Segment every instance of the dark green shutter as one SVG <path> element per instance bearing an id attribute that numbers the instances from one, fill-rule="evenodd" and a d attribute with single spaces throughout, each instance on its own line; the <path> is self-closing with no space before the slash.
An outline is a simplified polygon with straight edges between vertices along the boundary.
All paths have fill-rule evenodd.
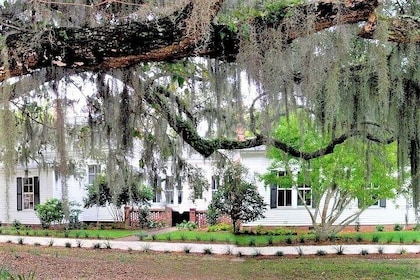
<path id="1" fill-rule="evenodd" d="M 40 204 L 40 192 L 39 181 L 39 177 L 35 177 L 33 178 L 34 182 L 34 207 L 36 207 L 36 205 Z"/>
<path id="2" fill-rule="evenodd" d="M 387 207 L 386 206 L 386 199 L 381 199 L 379 202 L 379 206 L 383 208 Z"/>
<path id="3" fill-rule="evenodd" d="M 20 211 L 22 210 L 22 177 L 18 177 L 17 180 L 17 210 Z"/>
<path id="4" fill-rule="evenodd" d="M 277 186 L 275 185 L 271 185 L 270 190 L 270 208 L 277 208 Z"/>

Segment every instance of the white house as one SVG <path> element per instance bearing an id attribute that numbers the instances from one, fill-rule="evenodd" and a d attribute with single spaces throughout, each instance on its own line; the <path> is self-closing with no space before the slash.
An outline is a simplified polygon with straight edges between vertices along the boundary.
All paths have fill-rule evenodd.
<path id="1" fill-rule="evenodd" d="M 258 175 L 267 172 L 271 161 L 265 156 L 265 147 L 254 148 L 232 152 L 230 156 L 233 160 L 240 161 L 242 165 L 248 168 L 250 174 L 255 174 L 255 181 L 259 191 L 267 205 L 267 210 L 265 213 L 265 218 L 243 225 L 246 226 L 255 226 L 259 225 L 266 226 L 311 226 L 312 224 L 309 214 L 298 198 L 298 191 L 310 193 L 310 188 L 303 189 L 301 188 L 283 188 L 280 186 L 265 186 L 261 180 L 258 180 Z M 194 202 L 189 199 L 191 191 L 186 183 L 181 190 L 173 187 L 168 193 L 164 188 L 158 195 L 158 201 L 153 202 L 152 207 L 169 207 L 172 209 L 176 222 L 180 222 L 180 218 L 188 220 L 190 208 L 200 212 L 206 211 L 207 207 L 211 200 L 213 194 L 217 189 L 217 185 L 214 179 L 214 171 L 211 159 L 204 159 L 197 155 L 189 156 L 188 162 L 203 169 L 206 177 L 209 183 L 209 188 L 204 191 L 201 198 L 197 198 Z M 361 226 L 388 225 L 401 224 L 399 225 L 416 224 L 415 213 L 412 203 L 412 197 L 401 195 L 393 199 L 380 199 L 376 204 L 371 206 L 362 213 L 356 221 Z M 353 204 L 343 212 L 342 217 L 347 217 L 358 210 L 358 204 L 356 199 Z M 309 199 L 305 203 L 311 206 L 311 199 L 308 195 Z"/>
<path id="2" fill-rule="evenodd" d="M 24 224 L 40 224 L 33 207 L 37 204 L 45 202 L 49 197 L 62 198 L 62 181 L 53 168 L 39 168 L 33 164 L 26 167 L 18 166 L 8 181 L 3 170 L 0 170 L 0 222 L 5 223 L 12 223 L 15 219 Z M 205 212 L 213 194 L 217 189 L 217 185 L 214 179 L 214 171 L 211 159 L 205 159 L 194 153 L 188 159 L 189 164 L 202 168 L 210 186 L 204 190 L 201 197 L 191 200 L 191 190 L 186 182 L 180 188 L 163 183 L 160 189 L 156 190 L 155 197 L 151 210 L 156 211 L 169 211 L 173 225 L 184 220 L 190 220 L 190 211 Z M 265 186 L 256 175 L 255 179 L 260 193 L 264 198 L 267 208 L 264 218 L 244 225 L 249 226 L 311 226 L 311 220 L 305 208 L 298 199 L 298 191 L 311 191 L 298 189 L 285 189 L 280 186 Z M 362 226 L 371 225 L 416 224 L 415 213 L 411 203 L 411 197 L 405 197 L 401 195 L 394 199 L 380 201 L 363 212 L 357 221 Z M 69 201 L 73 201 L 81 203 L 86 195 L 85 187 L 94 180 L 96 174 L 101 171 L 101 165 L 94 161 L 86 161 L 78 167 L 79 179 L 71 176 L 66 180 Z M 267 172 L 270 163 L 265 154 L 265 149 L 262 147 L 232 152 L 230 156 L 235 160 L 240 161 L 253 174 L 257 175 Z M 84 209 L 80 216 L 80 220 L 89 222 L 98 221 L 114 221 L 107 209 L 102 207 L 94 207 L 89 209 Z M 343 213 L 344 217 L 356 211 L 358 206 L 356 202 Z M 138 159 L 137 155 L 133 155 L 133 165 Z M 171 174 L 162 174 L 162 176 L 171 176 Z M 169 181 L 162 177 L 162 182 Z M 311 203 L 310 199 L 307 203 Z"/>

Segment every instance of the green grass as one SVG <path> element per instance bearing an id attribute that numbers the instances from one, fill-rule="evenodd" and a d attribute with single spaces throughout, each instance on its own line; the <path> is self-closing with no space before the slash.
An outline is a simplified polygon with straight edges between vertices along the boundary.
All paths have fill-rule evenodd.
<path id="1" fill-rule="evenodd" d="M 15 261 L 14 255 L 17 254 L 25 259 L 29 258 L 42 263 L 47 259 L 54 262 L 54 267 L 48 270 L 39 267 L 40 271 L 35 271 L 35 279 L 41 272 L 45 279 L 53 279 L 57 270 L 70 263 L 89 263 L 91 269 L 83 271 L 85 279 L 96 278 L 98 271 L 104 271 L 123 263 L 126 270 L 147 275 L 154 279 L 214 279 L 216 274 L 219 279 L 332 279 L 338 279 L 342 280 L 351 279 L 417 279 L 420 272 L 420 259 L 416 258 L 410 259 L 403 258 L 399 259 L 371 259 L 360 256 L 359 258 L 349 258 L 342 256 L 332 258 L 328 257 L 303 257 L 299 258 L 285 256 L 280 259 L 280 253 L 272 258 L 244 257 L 239 261 L 233 261 L 232 256 L 208 257 L 203 261 L 203 254 L 172 254 L 168 253 L 154 254 L 134 254 L 130 252 L 107 250 L 80 250 L 76 248 L 69 250 L 62 248 L 40 247 L 37 255 L 25 246 L 11 245 L 7 247 L 0 247 L 0 256 L 4 257 L 4 263 L 0 264 L 0 269 L 12 272 L 22 269 L 27 269 L 23 272 L 26 276 L 30 271 L 25 265 Z M 80 271 L 74 268 L 72 276 L 80 276 Z M 9 270 L 13 261 L 15 270 Z M 14 252 L 10 252 L 10 246 L 14 248 Z M 118 273 L 114 268 L 112 273 Z M 44 258 L 38 258 L 40 254 Z M 110 273 L 105 275 L 111 277 Z M 113 280 L 118 276 L 114 275 Z"/>
<path id="2" fill-rule="evenodd" d="M 5 229 L 3 227 L 2 234 L 12 235 L 29 236 L 54 237 L 82 238 L 86 238 L 87 235 L 89 238 L 110 239 L 122 238 L 123 237 L 132 236 L 139 232 L 139 230 L 112 229 L 97 229 L 75 230 L 38 230 L 30 229 L 23 231 L 21 230 L 19 231 L 13 228 Z"/>
<path id="3" fill-rule="evenodd" d="M 310 233 L 297 235 L 253 235 L 243 234 L 235 235 L 230 232 L 183 231 L 176 231 L 174 232 L 159 234 L 155 236 L 155 240 L 166 241 L 172 241 L 205 242 L 228 243 L 235 244 L 239 246 L 249 246 L 250 243 L 256 244 L 252 246 L 268 246 L 267 238 L 270 237 L 272 245 L 284 245 L 288 244 L 293 245 L 298 244 L 302 238 L 308 243 L 315 240 L 315 235 Z M 372 243 L 372 238 L 378 239 L 376 243 L 386 244 L 384 243 L 403 244 L 420 243 L 420 231 L 401 231 L 393 232 L 375 232 L 361 233 L 362 232 L 336 234 L 336 242 L 341 243 L 346 243 L 367 242 Z M 148 237 L 146 240 L 152 238 Z"/>

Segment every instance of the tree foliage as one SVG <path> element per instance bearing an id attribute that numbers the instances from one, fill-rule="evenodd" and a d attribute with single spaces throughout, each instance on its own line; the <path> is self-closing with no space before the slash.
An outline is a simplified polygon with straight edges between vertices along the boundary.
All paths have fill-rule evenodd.
<path id="1" fill-rule="evenodd" d="M 364 210 L 381 199 L 391 199 L 400 191 L 399 181 L 396 175 L 398 169 L 395 143 L 385 145 L 370 142 L 363 138 L 354 137 L 335 148 L 333 153 L 317 158 L 306 161 L 301 159 L 292 157 L 280 150 L 273 148 L 268 153 L 271 163 L 270 171 L 262 176 L 266 184 L 275 185 L 285 188 L 295 188 L 299 186 L 305 186 L 310 187 L 311 195 L 311 205 L 307 205 L 302 193 L 298 192 L 298 196 L 310 216 L 314 230 L 323 239 L 342 230 L 345 226 L 355 221 Z M 331 136 L 322 132 L 308 112 L 301 111 L 296 114 L 281 118 L 278 126 L 274 133 L 274 137 L 282 139 L 298 149 L 306 151 L 316 150 L 327 142 Z M 305 130 L 305 135 L 300 134 L 300 130 Z M 283 176 L 279 176 L 279 171 L 283 171 Z"/>
<path id="2" fill-rule="evenodd" d="M 293 156 L 307 160 L 333 153 L 336 147 L 352 137 L 364 138 L 372 142 L 397 142 L 400 170 L 410 166 L 414 203 L 420 199 L 419 83 L 419 1 L 372 1 L 362 0 L 340 1 L 240 1 L 232 0 L 174 1 L 94 2 L 87 6 L 84 1 L 75 0 L 64 3 L 36 3 L 25 1 L 7 1 L 0 8 L 0 74 L 2 101 L 1 135 L 2 160 L 11 175 L 17 158 L 14 114 L 20 101 L 45 99 L 44 112 L 54 112 L 53 121 L 42 125 L 60 133 L 36 135 L 29 133 L 29 138 L 55 144 L 47 147 L 58 151 L 54 163 L 63 180 L 63 196 L 66 197 L 65 177 L 71 175 L 69 150 L 95 158 L 106 148 L 110 152 L 105 156 L 109 173 L 124 167 L 127 156 L 133 149 L 133 136 L 142 142 L 140 152 L 145 170 L 154 188 L 166 167 L 165 162 L 169 156 L 184 156 L 186 143 L 205 157 L 213 156 L 219 149 L 240 149 L 264 145 L 274 146 Z M 289 145 L 282 139 L 273 139 L 270 134 L 280 115 L 294 113 L 300 106 L 311 110 L 324 131 L 331 136 L 324 146 L 308 152 Z M 82 126 L 69 116 L 83 106 L 88 126 Z M 36 156 L 40 145 L 33 145 L 28 154 Z M 237 130 L 245 130 L 245 138 L 237 139 Z"/>
<path id="3" fill-rule="evenodd" d="M 209 208 L 213 220 L 216 216 L 228 215 L 232 221 L 234 234 L 239 231 L 239 226 L 238 222 L 251 222 L 264 217 L 263 214 L 266 206 L 255 185 L 247 180 L 247 170 L 238 163 L 233 163 L 232 165 L 227 167 L 220 175 L 222 182 L 219 188 L 213 196 L 212 200 L 208 208 Z"/>
<path id="4" fill-rule="evenodd" d="M 112 188 L 108 182 L 107 176 L 104 174 L 98 174 L 93 184 L 87 186 L 87 196 L 84 200 L 84 207 L 87 208 L 94 206 L 107 206 L 108 204 L 112 204 L 119 208 L 122 206 L 127 205 L 146 206 L 150 206 L 150 202 L 153 197 L 153 193 L 151 188 L 143 184 L 136 182 L 127 183 L 122 186 L 118 188 Z M 118 193 L 113 193 L 114 189 L 118 191 Z"/>

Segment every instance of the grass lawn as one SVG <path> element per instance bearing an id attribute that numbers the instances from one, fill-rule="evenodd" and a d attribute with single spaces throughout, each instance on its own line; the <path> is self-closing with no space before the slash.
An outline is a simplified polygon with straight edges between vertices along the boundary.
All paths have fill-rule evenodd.
<path id="1" fill-rule="evenodd" d="M 113 239 L 125 237 L 134 235 L 140 231 L 138 230 L 114 229 L 97 229 L 63 230 L 58 230 L 28 229 L 24 228 L 19 230 L 12 227 L 0 228 L 0 233 L 4 235 L 34 236 L 47 237 L 58 237 L 81 238 L 86 238 L 109 239 Z"/>
<path id="2" fill-rule="evenodd" d="M 0 249 L 0 271 L 26 276 L 33 272 L 36 279 L 325 279 L 417 279 L 420 274 L 420 258 L 406 258 L 392 259 L 364 257 L 304 257 L 238 258 L 234 256 L 220 256 L 173 253 L 132 252 L 104 249 L 96 250 L 92 249 L 39 247 L 9 244 L 1 244 Z"/>
<path id="3" fill-rule="evenodd" d="M 307 233 L 296 235 L 254 235 L 244 234 L 234 235 L 233 233 L 223 231 L 215 232 L 178 230 L 174 232 L 160 234 L 155 236 L 149 236 L 142 238 L 145 240 L 176 241 L 210 242 L 214 242 L 235 244 L 239 246 L 263 246 L 278 245 L 297 244 L 314 243 L 317 237 L 313 234 Z M 367 243 L 394 244 L 413 244 L 420 243 L 420 231 L 412 231 L 373 232 L 347 233 L 338 234 L 336 237 L 331 237 L 329 241 L 344 243 Z"/>
<path id="4" fill-rule="evenodd" d="M 24 228 L 19 230 L 13 227 L 4 227 L 0 229 L 0 234 L 9 235 L 52 237 L 64 237 L 81 239 L 85 238 L 94 239 L 113 239 L 126 237 L 136 235 L 140 240 L 175 241 L 202 242 L 210 242 L 234 244 L 240 246 L 263 246 L 297 244 L 303 245 L 316 242 L 316 236 L 312 233 L 303 232 L 298 234 L 277 234 L 269 235 L 243 234 L 235 235 L 229 231 L 224 231 L 208 232 L 204 230 L 178 230 L 171 232 L 156 235 L 147 233 L 140 230 L 116 229 L 91 229 L 69 230 L 48 230 Z M 397 244 L 415 244 L 420 243 L 420 231 L 410 230 L 405 231 L 366 232 L 340 233 L 330 239 L 331 242 L 347 243 L 351 243 L 355 244 L 360 243 Z"/>

